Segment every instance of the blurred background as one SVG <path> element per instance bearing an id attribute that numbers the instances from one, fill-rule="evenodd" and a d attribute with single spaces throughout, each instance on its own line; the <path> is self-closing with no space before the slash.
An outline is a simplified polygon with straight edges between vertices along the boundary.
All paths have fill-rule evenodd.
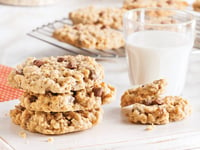
<path id="1" fill-rule="evenodd" d="M 0 60 L 0 64 L 11 66 L 15 66 L 21 62 L 26 58 L 30 56 L 41 57 L 46 56 L 50 56 L 63 55 L 67 52 L 61 49 L 60 49 L 53 46 L 30 37 L 25 34 L 29 33 L 33 29 L 44 24 L 46 24 L 55 20 L 63 18 L 68 16 L 68 12 L 75 9 L 88 6 L 93 5 L 101 7 L 121 7 L 124 0 L 63 0 L 0 0 Z M 191 5 L 195 0 L 188 0 L 188 3 Z M 20 4 L 27 5 L 35 5 L 33 6 L 19 6 Z M 13 3 L 16 5 L 7 5 Z"/>

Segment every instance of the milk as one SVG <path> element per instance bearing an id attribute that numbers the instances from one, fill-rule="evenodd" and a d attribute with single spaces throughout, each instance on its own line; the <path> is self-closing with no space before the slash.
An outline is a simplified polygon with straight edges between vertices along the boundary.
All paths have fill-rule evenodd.
<path id="1" fill-rule="evenodd" d="M 189 39 L 183 35 L 184 34 L 168 31 L 157 31 L 153 30 L 151 31 L 142 31 L 133 33 L 127 37 L 126 42 L 126 50 L 128 57 L 129 70 L 129 74 L 130 82 L 134 85 L 142 84 L 150 82 L 157 79 L 163 78 L 167 79 L 168 85 L 166 91 L 166 95 L 180 95 L 183 89 L 185 81 L 187 66 L 189 55 L 193 45 L 193 39 Z"/>

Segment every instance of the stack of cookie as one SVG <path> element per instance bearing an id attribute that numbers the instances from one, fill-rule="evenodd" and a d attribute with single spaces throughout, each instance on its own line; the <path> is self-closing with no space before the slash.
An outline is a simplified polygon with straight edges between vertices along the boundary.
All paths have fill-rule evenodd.
<path id="1" fill-rule="evenodd" d="M 158 80 L 157 80 L 152 83 L 146 84 L 134 89 L 130 89 L 128 90 L 122 95 L 121 100 L 121 107 L 125 107 L 131 105 L 133 105 L 132 110 L 128 112 L 129 121 L 133 123 L 150 124 L 166 124 L 170 122 L 181 120 L 183 119 L 191 113 L 191 107 L 188 102 L 188 101 L 179 96 L 167 96 L 163 97 L 162 95 L 164 91 L 167 84 L 166 85 L 166 80 L 162 79 Z"/>
<path id="2" fill-rule="evenodd" d="M 23 89 L 24 93 L 20 99 L 20 104 L 14 109 L 10 111 L 11 118 L 14 123 L 32 132 L 37 132 L 45 134 L 61 134 L 84 130 L 90 128 L 99 122 L 102 117 L 102 110 L 101 105 L 108 103 L 113 99 L 115 92 L 115 88 L 103 82 L 104 74 L 103 67 L 92 58 L 85 56 L 77 55 L 79 56 L 70 56 L 52 57 L 39 59 L 33 58 L 29 58 L 21 65 L 17 66 L 16 70 L 13 70 L 9 76 L 9 82 L 13 87 Z"/>

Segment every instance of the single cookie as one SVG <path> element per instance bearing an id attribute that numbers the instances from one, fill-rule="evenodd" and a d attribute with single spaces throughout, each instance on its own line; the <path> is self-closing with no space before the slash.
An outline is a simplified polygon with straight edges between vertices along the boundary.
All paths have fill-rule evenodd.
<path id="1" fill-rule="evenodd" d="M 186 1 L 182 0 L 145 0 L 147 1 L 143 0 L 124 0 L 123 7 L 124 8 L 130 10 L 130 9 L 141 8 L 157 8 L 155 7 L 164 8 L 181 9 L 185 9 L 188 5 L 188 3 Z"/>
<path id="2" fill-rule="evenodd" d="M 123 107 L 137 103 L 139 103 L 147 105 L 154 103 L 155 104 L 160 104 L 161 102 L 159 98 L 159 96 L 163 93 L 166 86 L 167 85 L 166 80 L 162 79 L 158 80 L 156 80 L 151 83 L 143 85 L 137 88 L 127 90 L 122 96 L 121 99 L 121 107 Z"/>
<path id="3" fill-rule="evenodd" d="M 62 28 L 55 30 L 52 36 L 60 41 L 68 43 L 77 47 L 84 48 L 92 49 L 103 50 L 118 49 L 122 47 L 124 47 L 124 39 L 122 33 L 108 28 L 104 26 L 100 25 L 86 25 L 80 24 L 72 26 L 66 25 Z"/>
<path id="4" fill-rule="evenodd" d="M 149 124 L 165 124 L 171 122 L 178 121 L 183 119 L 189 115 L 191 114 L 191 107 L 188 102 L 188 101 L 180 97 L 176 96 L 167 96 L 162 99 L 162 104 L 155 104 L 149 105 L 141 104 L 137 103 L 133 105 L 132 111 L 128 113 L 129 120 L 134 123 Z"/>
<path id="5" fill-rule="evenodd" d="M 69 18 L 72 20 L 73 24 L 96 24 L 94 25 L 99 24 L 106 26 L 108 26 L 115 29 L 120 29 L 122 28 L 122 24 L 123 16 L 126 11 L 125 9 L 119 8 L 98 8 L 91 6 L 90 7 L 82 8 L 79 9 L 71 12 L 69 14 Z"/>
<path id="6" fill-rule="evenodd" d="M 128 113 L 129 121 L 133 123 L 150 124 L 165 124 L 169 123 L 169 114 L 166 109 L 166 106 L 164 105 L 157 105 L 147 106 L 143 104 L 141 104 L 137 103 L 133 105 L 132 111 Z"/>
<path id="7" fill-rule="evenodd" d="M 90 110 L 92 109 L 101 107 L 101 105 L 106 104 L 111 102 L 114 97 L 115 93 L 115 88 L 103 82 L 99 85 L 95 85 L 95 86 L 90 88 L 79 90 L 81 91 L 72 92 L 68 94 L 55 94 L 51 93 L 43 94 L 38 94 L 28 93 L 26 92 L 21 96 L 20 101 L 20 105 L 24 107 L 29 110 L 35 111 L 52 112 L 62 112 L 71 111 L 86 110 Z"/>
<path id="8" fill-rule="evenodd" d="M 200 0 L 195 0 L 195 1 L 192 5 L 194 10 L 200 12 Z"/>
<path id="9" fill-rule="evenodd" d="M 16 70 L 13 70 L 10 74 L 8 78 L 9 83 L 13 87 L 22 89 L 27 92 L 31 92 L 41 94 L 45 94 L 46 92 L 59 93 L 69 93 L 72 91 L 77 91 L 88 87 L 92 87 L 96 83 L 101 83 L 104 77 L 104 71 L 102 66 L 96 62 L 93 58 L 79 55 L 75 56 L 69 56 L 65 56 L 51 57 L 47 57 L 39 59 L 33 58 L 29 58 L 21 65 L 17 66 Z"/>
<path id="10" fill-rule="evenodd" d="M 15 109 L 10 111 L 10 115 L 12 120 L 15 124 L 19 125 L 23 128 L 32 132 L 38 132 L 44 134 L 61 134 L 79 131 L 88 129 L 99 123 L 102 117 L 102 110 L 100 109 L 96 109 L 84 111 L 72 111 L 60 113 L 56 112 L 49 112 L 51 113 L 44 112 L 30 111 L 19 105 Z"/>

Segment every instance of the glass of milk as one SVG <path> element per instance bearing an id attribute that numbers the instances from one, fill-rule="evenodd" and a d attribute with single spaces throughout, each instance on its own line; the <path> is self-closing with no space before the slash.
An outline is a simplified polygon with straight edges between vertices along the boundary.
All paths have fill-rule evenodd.
<path id="1" fill-rule="evenodd" d="M 134 9 L 129 11 L 125 13 L 124 18 L 124 32 L 126 44 L 126 51 L 129 68 L 129 78 L 132 85 L 136 85 L 148 83 L 158 79 L 163 78 L 167 80 L 168 84 L 166 91 L 166 94 L 171 95 L 181 95 L 184 85 L 186 76 L 188 61 L 191 50 L 193 46 L 195 35 L 195 19 L 193 15 L 188 12 L 180 10 L 176 10 L 157 8 L 144 8 L 142 9 Z"/>

